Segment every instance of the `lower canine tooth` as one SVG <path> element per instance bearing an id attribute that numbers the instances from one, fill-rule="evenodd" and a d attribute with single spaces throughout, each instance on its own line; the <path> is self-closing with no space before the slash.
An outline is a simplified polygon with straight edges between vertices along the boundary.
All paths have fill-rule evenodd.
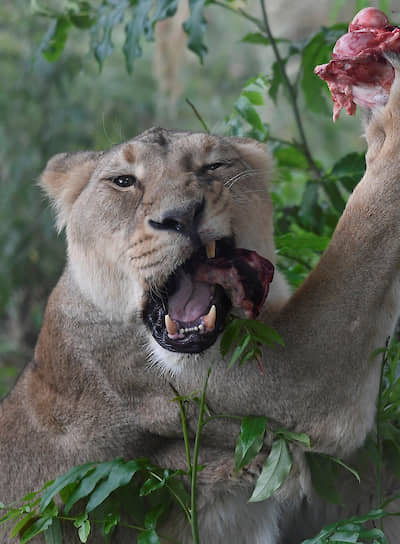
<path id="1" fill-rule="evenodd" d="M 207 258 L 214 258 L 215 256 L 215 240 L 210 242 L 209 242 L 206 247 L 206 250 Z"/>
<path id="2" fill-rule="evenodd" d="M 177 326 L 176 322 L 171 319 L 168 314 L 166 315 L 165 316 L 165 324 L 168 334 L 171 336 L 175 335 L 177 332 Z"/>
<path id="3" fill-rule="evenodd" d="M 209 330 L 213 330 L 215 325 L 216 317 L 216 306 L 212 305 L 210 309 L 208 314 L 202 317 L 202 320 L 204 324 L 207 328 Z"/>

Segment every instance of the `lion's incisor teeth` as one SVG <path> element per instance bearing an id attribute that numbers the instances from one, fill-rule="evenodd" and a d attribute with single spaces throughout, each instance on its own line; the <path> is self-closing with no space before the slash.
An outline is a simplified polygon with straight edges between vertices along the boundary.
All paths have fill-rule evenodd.
<path id="1" fill-rule="evenodd" d="M 177 326 L 176 322 L 171 319 L 168 314 L 166 315 L 165 316 L 165 324 L 168 334 L 171 336 L 175 335 L 177 332 Z"/>
<path id="2" fill-rule="evenodd" d="M 215 256 L 215 239 L 207 244 L 206 249 L 207 258 L 214 258 Z"/>
<path id="3" fill-rule="evenodd" d="M 210 309 L 208 314 L 202 317 L 202 321 L 203 321 L 208 330 L 213 330 L 215 325 L 216 317 L 216 306 L 212 305 Z"/>

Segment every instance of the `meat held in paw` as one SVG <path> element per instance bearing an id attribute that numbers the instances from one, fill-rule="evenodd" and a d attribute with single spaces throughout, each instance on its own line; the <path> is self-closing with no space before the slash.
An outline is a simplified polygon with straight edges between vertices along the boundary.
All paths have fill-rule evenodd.
<path id="1" fill-rule="evenodd" d="M 394 77 L 394 69 L 386 57 L 386 53 L 400 53 L 400 28 L 390 24 L 388 19 L 384 13 L 378 9 L 370 7 L 360 11 L 349 25 L 349 31 L 338 40 L 333 50 L 332 59 L 328 64 L 320 65 L 315 68 L 315 73 L 327 82 L 334 104 L 333 119 L 335 122 L 344 107 L 349 115 L 354 115 L 357 105 L 372 109 L 386 104 Z"/>

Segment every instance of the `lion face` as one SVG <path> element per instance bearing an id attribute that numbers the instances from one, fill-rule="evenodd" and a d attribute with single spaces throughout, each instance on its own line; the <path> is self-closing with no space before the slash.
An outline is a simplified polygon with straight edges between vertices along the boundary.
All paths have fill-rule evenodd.
<path id="1" fill-rule="evenodd" d="M 225 326 L 227 316 L 232 307 L 251 316 L 256 315 L 263 304 L 273 272 L 272 209 L 265 182 L 270 159 L 264 147 L 254 141 L 156 129 L 151 129 L 141 135 L 106 152 L 56 155 L 48 164 L 40 181 L 53 200 L 57 211 L 59 228 L 66 226 L 68 249 L 68 267 L 84 296 L 88 298 L 111 320 L 139 320 L 163 349 L 183 353 L 198 353 L 211 346 Z"/>

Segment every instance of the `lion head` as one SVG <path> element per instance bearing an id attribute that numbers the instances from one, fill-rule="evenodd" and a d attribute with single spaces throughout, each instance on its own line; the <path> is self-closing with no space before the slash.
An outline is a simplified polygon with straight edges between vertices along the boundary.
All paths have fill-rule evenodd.
<path id="1" fill-rule="evenodd" d="M 273 273 L 274 256 L 272 206 L 266 187 L 266 179 L 271 168 L 271 160 L 265 146 L 249 139 L 219 137 L 202 133 L 178 132 L 154 127 L 135 138 L 104 152 L 87 152 L 57 155 L 50 160 L 41 178 L 41 185 L 45 188 L 56 208 L 58 229 L 66 228 L 68 251 L 67 271 L 71 273 L 77 287 L 110 321 L 131 320 L 143 327 L 151 341 L 164 350 L 177 353 L 199 353 L 213 345 L 223 329 L 232 306 L 250 316 L 256 315 L 263 305 Z M 282 295 L 282 281 L 276 273 L 267 302 L 275 304 Z"/>

